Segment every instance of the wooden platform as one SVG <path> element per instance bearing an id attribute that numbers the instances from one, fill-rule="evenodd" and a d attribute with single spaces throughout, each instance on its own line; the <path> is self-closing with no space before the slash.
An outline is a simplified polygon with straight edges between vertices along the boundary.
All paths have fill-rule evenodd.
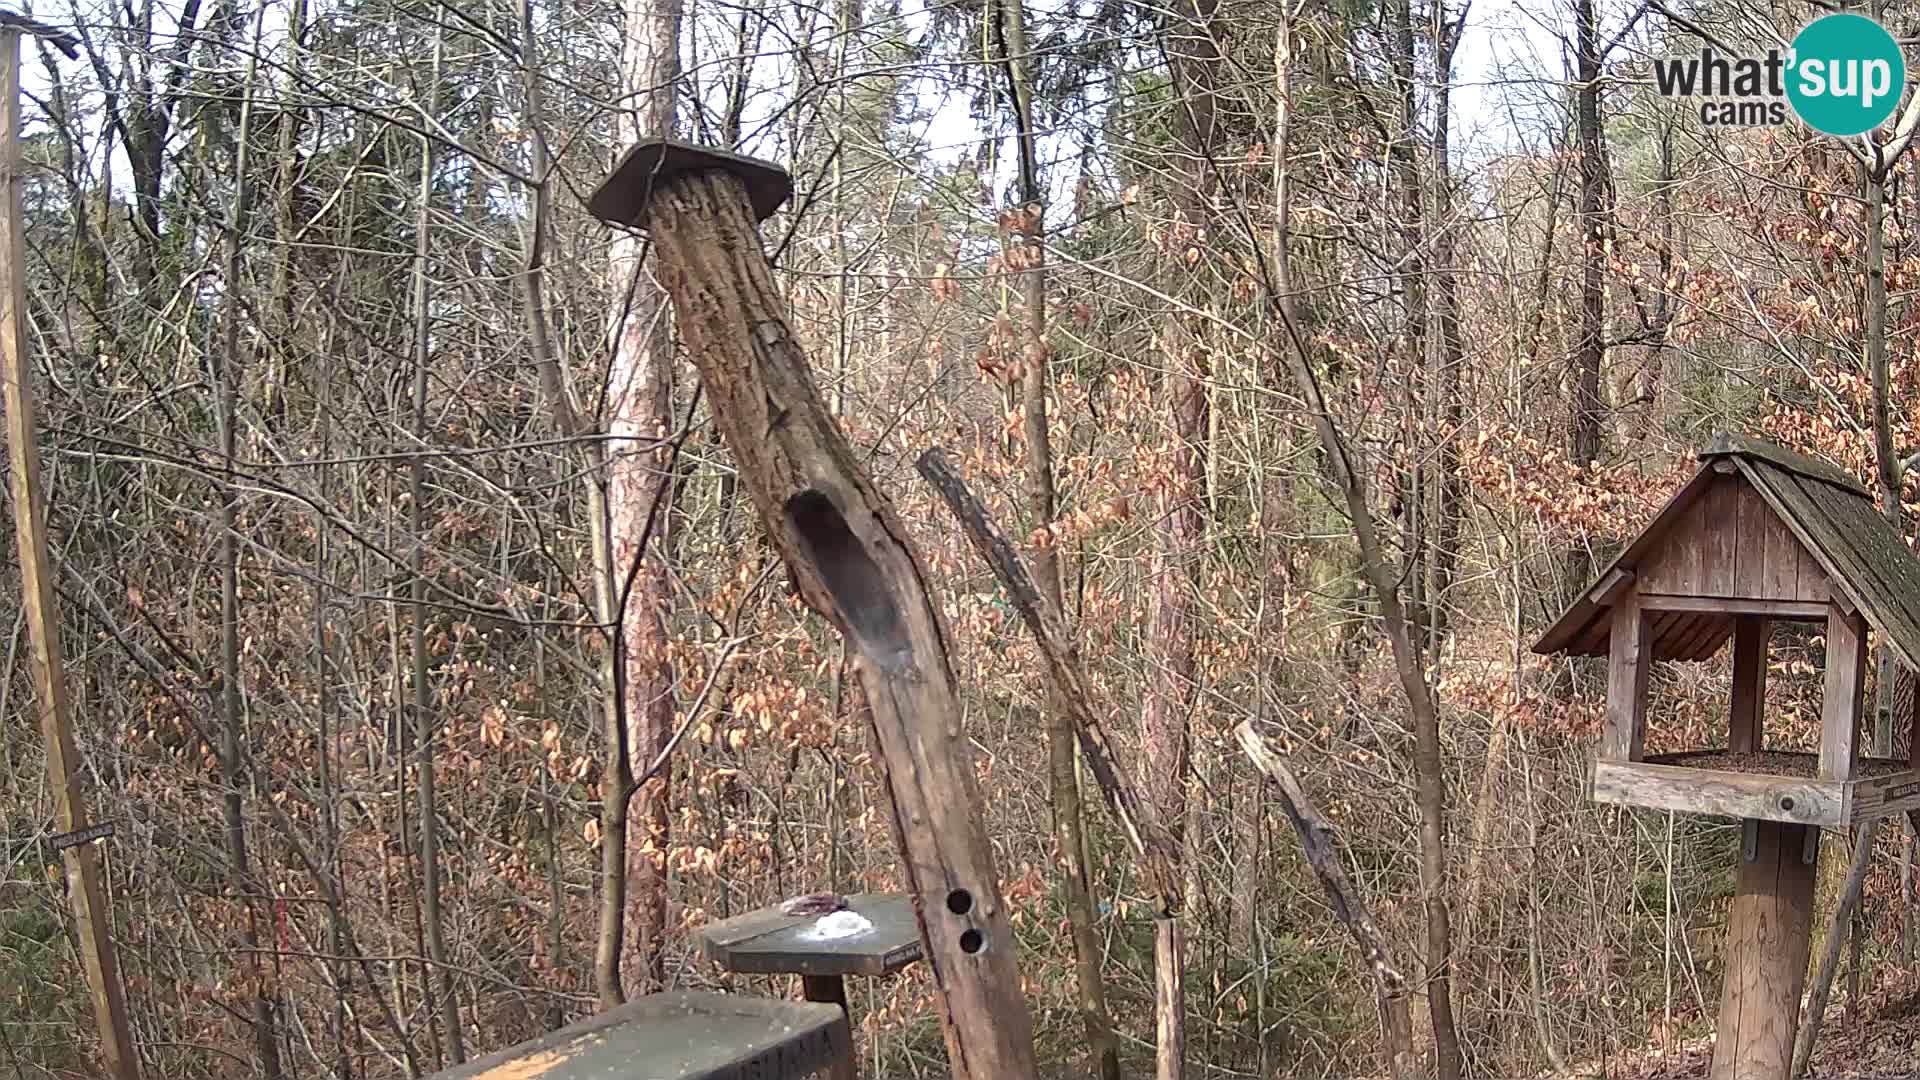
<path id="1" fill-rule="evenodd" d="M 435 1075 L 429 1080 L 747 1080 L 766 1077 L 802 1077 L 822 1072 L 851 1053 L 850 1033 L 844 1013 L 835 1005 L 773 1000 L 748 996 L 689 992 L 653 994 L 536 1039 Z"/>
<path id="2" fill-rule="evenodd" d="M 1856 778 L 1844 782 L 1816 778 L 1817 755 L 1772 751 L 1742 755 L 1718 750 L 1651 756 L 1639 762 L 1605 759 L 1595 761 L 1591 797 L 1599 802 L 1722 816 L 1841 828 L 1920 808 L 1920 770 L 1893 759 L 1861 758 L 1855 765 Z"/>
<path id="3" fill-rule="evenodd" d="M 757 974 L 794 973 L 815 976 L 861 975 L 876 977 L 891 975 L 922 958 L 919 930 L 909 898 L 903 895 L 866 893 L 847 896 L 847 908 L 872 921 L 873 929 L 851 937 L 820 939 L 807 933 L 819 920 L 817 916 L 787 916 L 776 907 L 755 911 L 710 925 L 699 932 L 706 955 L 729 972 Z"/>

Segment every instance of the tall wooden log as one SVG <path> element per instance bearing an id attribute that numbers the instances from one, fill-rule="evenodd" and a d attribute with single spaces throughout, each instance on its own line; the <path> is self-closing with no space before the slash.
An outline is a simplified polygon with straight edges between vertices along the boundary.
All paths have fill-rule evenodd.
<path id="1" fill-rule="evenodd" d="M 1758 820 L 1754 859 L 1743 862 L 1730 914 L 1724 951 L 1726 970 L 1710 1080 L 1787 1080 L 1809 956 L 1816 865 L 1805 858 L 1808 826 Z"/>
<path id="2" fill-rule="evenodd" d="M 1018 980 L 1009 920 L 979 810 L 975 774 L 945 644 L 948 634 L 902 520 L 874 482 L 828 410 L 786 316 L 755 226 L 790 194 L 790 181 L 778 166 L 661 140 L 637 146 L 589 205 L 602 218 L 641 226 L 650 232 L 678 326 L 758 515 L 804 600 L 847 636 L 871 710 L 870 734 L 887 783 L 908 891 L 914 898 L 925 953 L 941 996 L 940 1018 L 955 1080 L 1034 1076 L 1032 1023 Z"/>
<path id="3" fill-rule="evenodd" d="M 81 770 L 72 733 L 49 546 L 45 498 L 41 489 L 34 400 L 26 351 L 25 248 L 22 209 L 20 34 L 44 29 L 28 21 L 0 16 L 0 121 L 0 175 L 4 175 L 5 189 L 0 198 L 0 330 L 0 398 L 4 399 L 12 506 L 20 563 L 22 610 L 30 645 L 30 663 L 40 724 L 45 740 L 49 788 L 55 804 L 55 820 L 64 834 L 93 826 L 80 788 Z M 63 848 L 67 887 L 106 1072 L 119 1080 L 137 1080 L 140 1073 L 113 943 L 98 850 L 93 842 L 80 842 Z"/>

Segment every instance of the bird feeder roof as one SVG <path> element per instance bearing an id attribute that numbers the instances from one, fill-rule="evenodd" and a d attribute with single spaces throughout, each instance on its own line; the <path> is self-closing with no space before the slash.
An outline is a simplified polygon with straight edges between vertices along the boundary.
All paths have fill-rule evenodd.
<path id="1" fill-rule="evenodd" d="M 1554 622 L 1532 647 L 1536 653 L 1604 657 L 1610 650 L 1611 605 L 1625 584 L 1724 602 L 1721 609 L 1650 612 L 1650 640 L 1654 659 L 1707 659 L 1730 637 L 1739 609 L 1793 612 L 1825 600 L 1860 613 L 1910 667 L 1920 668 L 1920 564 L 1897 528 L 1880 513 L 1869 490 L 1857 479 L 1830 464 L 1767 442 L 1736 434 L 1720 434 L 1699 455 L 1701 467 L 1588 589 Z"/>

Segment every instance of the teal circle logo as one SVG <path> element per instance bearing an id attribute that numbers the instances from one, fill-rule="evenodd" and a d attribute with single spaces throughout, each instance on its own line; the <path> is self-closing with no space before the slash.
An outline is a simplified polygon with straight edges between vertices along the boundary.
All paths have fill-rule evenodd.
<path id="1" fill-rule="evenodd" d="M 1905 88 L 1906 65 L 1896 40 L 1878 21 L 1858 14 L 1844 13 L 1824 15 L 1805 26 L 1794 39 L 1787 95 L 1795 112 L 1812 128 L 1829 135 L 1847 137 L 1862 134 L 1880 126 L 1895 112 Z"/>

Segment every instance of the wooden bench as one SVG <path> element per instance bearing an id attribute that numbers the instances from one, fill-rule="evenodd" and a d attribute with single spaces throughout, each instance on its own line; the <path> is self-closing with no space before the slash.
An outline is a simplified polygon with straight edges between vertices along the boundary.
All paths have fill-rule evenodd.
<path id="1" fill-rule="evenodd" d="M 850 1030 L 843 1010 L 831 1004 L 781 1001 L 749 996 L 686 992 L 652 994 L 524 1043 L 434 1075 L 430 1080 L 796 1080 L 840 1067 L 851 1058 Z"/>

